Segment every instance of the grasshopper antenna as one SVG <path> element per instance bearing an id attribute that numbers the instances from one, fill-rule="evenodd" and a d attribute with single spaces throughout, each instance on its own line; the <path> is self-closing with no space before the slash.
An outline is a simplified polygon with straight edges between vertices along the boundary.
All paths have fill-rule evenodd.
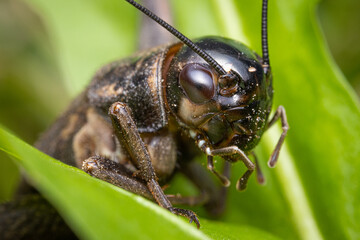
<path id="1" fill-rule="evenodd" d="M 234 77 L 232 73 L 229 73 L 224 70 L 212 57 L 200 48 L 194 43 L 189 39 L 173 27 L 156 15 L 148 9 L 136 2 L 132 0 L 125 0 L 132 5 L 159 24 L 180 40 L 206 61 L 209 65 L 213 67 L 220 75 L 232 78 L 233 77 Z"/>
<path id="2" fill-rule="evenodd" d="M 270 69 L 269 55 L 268 50 L 268 32 L 267 24 L 268 6 L 268 0 L 263 0 L 262 11 L 262 52 L 263 64 L 262 64 L 264 71 L 265 74 L 267 74 Z"/>

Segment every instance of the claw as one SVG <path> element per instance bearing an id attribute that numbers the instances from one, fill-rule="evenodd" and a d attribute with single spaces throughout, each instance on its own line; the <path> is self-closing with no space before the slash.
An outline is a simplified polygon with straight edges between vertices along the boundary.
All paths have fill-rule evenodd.
<path id="1" fill-rule="evenodd" d="M 197 216 L 193 211 L 184 209 L 176 208 L 172 207 L 168 209 L 171 212 L 177 215 L 183 216 L 187 218 L 188 218 L 190 223 L 194 222 L 196 223 L 198 230 L 200 227 L 200 223 Z"/>

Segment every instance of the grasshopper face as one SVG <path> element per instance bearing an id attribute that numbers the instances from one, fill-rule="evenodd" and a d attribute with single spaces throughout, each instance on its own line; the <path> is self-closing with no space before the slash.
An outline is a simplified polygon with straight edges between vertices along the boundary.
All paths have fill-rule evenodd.
<path id="1" fill-rule="evenodd" d="M 182 47 L 173 58 L 166 79 L 166 94 L 168 106 L 177 119 L 184 127 L 205 135 L 214 148 L 230 146 L 234 145 L 245 151 L 251 150 L 258 142 L 265 128 L 269 113 L 270 113 L 273 93 L 271 75 L 265 75 L 259 57 L 243 44 L 232 40 L 216 37 L 210 37 L 197 40 L 196 44 L 211 55 L 225 70 L 233 73 L 236 77 L 232 79 L 223 79 L 195 53 L 186 47 Z"/>

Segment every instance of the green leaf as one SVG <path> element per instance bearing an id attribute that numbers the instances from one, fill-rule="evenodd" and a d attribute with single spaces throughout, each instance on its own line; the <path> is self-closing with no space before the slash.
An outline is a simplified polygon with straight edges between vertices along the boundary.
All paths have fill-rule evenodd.
<path id="1" fill-rule="evenodd" d="M 203 233 L 166 210 L 141 197 L 125 191 L 112 185 L 89 176 L 81 170 L 64 164 L 37 150 L 4 130 L 0 127 L 0 149 L 14 158 L 25 170 L 37 188 L 56 207 L 67 222 L 78 235 L 84 239 L 200 239 L 209 239 Z M 228 239 L 234 239 L 234 231 L 240 233 L 242 228 L 249 239 L 255 239 L 258 235 L 268 239 L 276 239 L 270 235 L 260 230 L 248 227 L 236 227 L 229 225 L 211 223 L 207 221 L 203 225 L 210 236 L 221 236 Z M 226 231 L 218 232 L 218 227 Z"/>
<path id="2" fill-rule="evenodd" d="M 11 200 L 19 180 L 19 175 L 18 170 L 14 163 L 9 159 L 8 158 L 5 153 L 1 152 L 0 153 L 0 161 L 1 165 L 0 174 L 0 204 L 6 201 L 7 201 Z"/>
<path id="3" fill-rule="evenodd" d="M 280 134 L 279 126 L 266 133 L 256 151 L 268 183 L 264 186 L 256 185 L 255 176 L 251 178 L 247 191 L 240 193 L 235 191 L 233 184 L 229 194 L 228 207 L 221 224 L 204 222 L 204 232 L 214 238 L 241 238 L 264 239 L 258 229 L 269 232 L 286 239 L 360 239 L 360 177 L 357 171 L 360 167 L 360 109 L 358 100 L 348 85 L 329 54 L 317 22 L 315 9 L 317 1 L 309 0 L 274 0 L 269 2 L 269 45 L 275 92 L 274 107 L 282 104 L 286 107 L 290 129 L 276 169 L 268 169 L 265 163 Z M 57 53 L 57 58 L 64 76 L 68 90 L 73 95 L 82 89 L 99 66 L 111 60 L 120 58 L 132 52 L 136 45 L 135 10 L 120 0 L 88 1 L 80 0 L 68 2 L 62 1 L 28 0 L 44 21 Z M 192 38 L 207 35 L 222 35 L 243 41 L 261 54 L 260 29 L 261 1 L 234 0 L 184 1 L 172 1 L 176 24 L 183 33 Z M 94 192 L 105 189 L 112 193 L 102 200 L 114 203 L 120 199 L 130 204 L 126 208 L 141 206 L 139 198 L 88 177 L 80 172 L 51 160 L 43 165 L 36 166 L 42 171 L 48 171 L 47 166 L 55 167 L 52 171 L 53 177 L 64 174 L 70 179 L 82 179 L 90 185 L 96 185 Z M 82 235 L 87 231 L 91 234 L 81 236 L 92 238 L 94 229 L 89 227 L 82 217 L 90 217 L 86 212 L 72 216 L 73 212 L 77 212 L 74 203 L 70 203 L 57 191 L 43 187 L 43 191 L 47 197 L 51 199 L 67 220 L 74 219 L 73 226 Z M 111 227 L 100 230 L 112 234 L 118 220 L 111 218 L 111 214 L 104 212 L 104 218 L 98 220 L 105 222 L 109 220 Z M 151 224 L 163 218 L 167 225 L 171 226 L 173 216 L 159 209 L 155 213 L 161 212 Z M 232 183 L 246 170 L 241 163 L 234 165 Z M 64 184 L 61 189 L 72 193 L 74 182 L 59 177 Z M 153 213 L 157 207 L 145 201 L 147 206 L 139 209 Z M 38 160 L 39 155 L 46 158 L 38 152 L 35 160 L 27 156 L 19 162 L 23 164 Z M 91 198 L 84 200 L 79 196 L 73 201 L 95 203 Z M 137 219 L 129 229 L 133 229 L 140 224 Z M 44 179 L 42 173 L 34 178 Z M 159 229 L 168 231 L 160 225 Z M 156 238 L 166 237 L 161 235 Z"/>
<path id="4" fill-rule="evenodd" d="M 227 223 L 215 222 L 207 220 L 201 222 L 205 225 L 202 230 L 213 239 L 226 239 L 231 240 L 240 239 L 245 240 L 249 239 L 274 240 L 279 238 L 272 236 L 267 233 L 249 226 L 243 225 L 236 225 Z"/>
<path id="5" fill-rule="evenodd" d="M 82 171 L 76 168 L 68 166 L 44 154 L 13 136 L 0 128 L 0 149 L 4 151 L 16 159 L 26 171 L 33 181 L 35 185 L 51 202 L 58 209 L 65 219 L 78 235 L 85 239 L 143 239 L 145 235 L 148 239 L 163 239 L 167 238 L 174 239 L 204 239 L 208 238 L 194 227 L 186 223 L 179 218 L 158 206 L 140 197 L 89 176 Z"/>

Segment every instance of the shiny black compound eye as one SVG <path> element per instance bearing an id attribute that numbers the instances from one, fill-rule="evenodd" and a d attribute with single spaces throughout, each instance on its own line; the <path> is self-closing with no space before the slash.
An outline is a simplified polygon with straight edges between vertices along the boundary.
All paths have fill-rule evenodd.
<path id="1" fill-rule="evenodd" d="M 185 65 L 181 72 L 179 78 L 180 84 L 182 88 L 185 92 L 190 101 L 197 104 L 202 104 L 212 99 L 215 93 L 215 84 L 213 79 L 213 75 L 210 69 L 202 65 L 194 63 Z"/>

